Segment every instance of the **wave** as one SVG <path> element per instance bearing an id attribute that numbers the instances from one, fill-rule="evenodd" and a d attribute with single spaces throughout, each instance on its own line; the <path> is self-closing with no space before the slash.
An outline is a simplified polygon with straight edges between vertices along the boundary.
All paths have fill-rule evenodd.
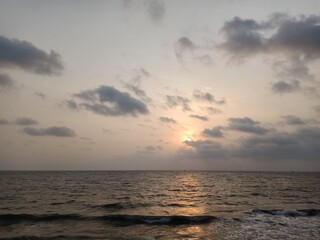
<path id="1" fill-rule="evenodd" d="M 258 209 L 254 209 L 250 211 L 250 213 L 255 214 L 263 214 L 274 215 L 290 217 L 309 217 L 316 216 L 320 214 L 320 210 L 318 209 L 310 209 L 292 210 L 272 210 Z"/>
<path id="2" fill-rule="evenodd" d="M 122 224 L 126 225 L 135 224 L 165 225 L 172 225 L 195 224 L 203 224 L 212 222 L 217 217 L 207 215 L 193 216 L 174 215 L 168 216 L 159 216 L 137 215 L 114 215 L 92 216 L 85 216 L 74 214 L 67 214 L 63 215 L 59 214 L 45 214 L 41 215 L 23 214 L 4 214 L 0 216 L 0 220 L 1 224 L 13 224 L 21 222 L 39 222 L 62 221 L 103 221 L 108 222 L 112 224 Z"/>
<path id="3" fill-rule="evenodd" d="M 183 216 L 179 215 L 175 216 L 153 216 L 133 215 L 110 215 L 106 216 L 103 216 L 102 219 L 113 222 L 121 223 L 126 224 L 141 224 L 162 225 L 174 225 L 195 224 L 202 224 L 209 223 L 218 218 L 215 218 L 217 217 L 207 215 L 193 216 Z"/>

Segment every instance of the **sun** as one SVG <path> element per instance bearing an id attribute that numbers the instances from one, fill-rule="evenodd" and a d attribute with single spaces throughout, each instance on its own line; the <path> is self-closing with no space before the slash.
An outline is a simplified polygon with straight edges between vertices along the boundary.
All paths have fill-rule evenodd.
<path id="1" fill-rule="evenodd" d="M 193 141 L 192 137 L 188 136 L 186 136 L 183 138 L 183 142 L 188 142 Z"/>

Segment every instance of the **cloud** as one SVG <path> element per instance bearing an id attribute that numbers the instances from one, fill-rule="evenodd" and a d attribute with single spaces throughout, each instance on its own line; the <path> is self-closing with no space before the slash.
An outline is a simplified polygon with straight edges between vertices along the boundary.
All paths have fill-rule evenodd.
<path id="1" fill-rule="evenodd" d="M 205 66 L 209 67 L 210 66 L 213 64 L 213 60 L 210 55 L 206 54 L 204 55 L 202 55 L 195 58 L 199 61 L 199 62 Z"/>
<path id="2" fill-rule="evenodd" d="M 15 85 L 15 81 L 7 74 L 0 73 L 0 89 L 12 89 Z"/>
<path id="3" fill-rule="evenodd" d="M 273 83 L 272 87 L 272 91 L 275 93 L 283 94 L 284 93 L 290 93 L 295 92 L 301 89 L 300 82 L 297 80 L 293 80 L 289 82 L 287 81 L 279 81 L 275 83 Z"/>
<path id="4" fill-rule="evenodd" d="M 76 111 L 78 111 L 82 108 L 72 99 L 66 99 L 68 100 L 64 100 L 64 102 L 63 102 L 66 107 L 70 109 Z"/>
<path id="5" fill-rule="evenodd" d="M 192 53 L 196 48 L 195 44 L 188 38 L 186 37 L 182 37 L 175 43 L 174 47 L 175 51 L 175 56 L 176 54 L 177 59 L 183 67 L 185 64 L 183 58 L 186 53 Z"/>
<path id="6" fill-rule="evenodd" d="M 31 125 L 35 125 L 39 123 L 35 120 L 30 118 L 24 117 L 19 117 L 21 118 L 17 118 L 14 122 L 14 124 L 20 125 L 22 126 Z"/>
<path id="7" fill-rule="evenodd" d="M 195 118 L 203 121 L 207 121 L 210 119 L 208 117 L 199 115 L 191 114 L 193 115 L 188 115 L 192 118 Z"/>
<path id="8" fill-rule="evenodd" d="M 40 92 L 35 92 L 34 95 L 35 95 L 43 100 L 46 100 L 46 95 Z"/>
<path id="9" fill-rule="evenodd" d="M 142 149 L 144 150 L 139 151 L 139 153 L 144 154 L 152 154 L 162 150 L 164 149 L 159 145 L 156 146 L 150 145 L 146 146 Z"/>
<path id="10" fill-rule="evenodd" d="M 64 127 L 52 126 L 54 127 L 44 128 L 38 128 L 26 127 L 23 129 L 24 133 L 25 133 L 32 136 L 47 136 L 66 137 L 75 137 L 76 135 L 75 131 L 69 128 L 65 127 Z"/>
<path id="11" fill-rule="evenodd" d="M 108 116 L 125 116 L 127 115 L 136 116 L 140 114 L 144 115 L 149 113 L 147 106 L 141 101 L 130 96 L 130 94 L 126 92 L 122 92 L 111 86 L 107 86 L 103 85 L 95 89 L 91 89 L 83 91 L 73 95 L 84 102 L 77 104 L 79 105 L 87 110 L 101 115 Z"/>
<path id="12" fill-rule="evenodd" d="M 9 125 L 9 124 L 24 126 L 31 125 L 35 125 L 39 123 L 35 120 L 31 118 L 25 117 L 20 117 L 13 121 L 10 121 L 6 119 L 0 119 L 0 124 L 5 125 Z"/>
<path id="13" fill-rule="evenodd" d="M 202 135 L 206 136 L 207 137 L 221 138 L 225 137 L 224 136 L 221 130 L 225 128 L 221 126 L 216 126 L 218 127 L 215 127 L 211 129 L 209 129 L 207 128 L 202 131 Z"/>
<path id="14" fill-rule="evenodd" d="M 224 159 L 228 160 L 237 159 L 253 161 L 263 161 L 274 162 L 298 160 L 301 161 L 319 161 L 320 151 L 320 127 L 310 127 L 306 128 L 300 128 L 292 133 L 285 132 L 273 131 L 263 135 L 250 135 L 245 138 L 241 138 L 233 144 L 225 145 L 209 140 L 187 141 L 183 143 L 192 148 L 191 150 L 185 152 L 185 157 L 191 158 L 211 160 L 219 160 Z"/>
<path id="15" fill-rule="evenodd" d="M 130 83 L 126 83 L 125 86 L 128 90 L 132 92 L 143 101 L 147 103 L 153 102 L 151 98 L 147 96 L 146 92 L 142 89 L 139 82 L 132 82 Z"/>
<path id="16" fill-rule="evenodd" d="M 283 60 L 279 61 L 275 61 L 274 67 L 279 81 L 273 84 L 272 91 L 276 93 L 288 93 L 303 90 L 304 94 L 318 95 L 319 83 L 315 80 L 315 76 L 309 72 L 308 66 L 311 62 L 320 58 L 320 16 L 313 15 L 307 16 L 302 15 L 297 17 L 292 17 L 286 14 L 280 13 L 273 13 L 268 20 L 259 22 L 252 19 L 243 19 L 236 17 L 229 21 L 225 22 L 221 30 L 226 40 L 217 47 L 230 55 L 232 60 L 239 62 L 254 55 L 262 54 L 269 57 L 270 56 L 275 59 L 282 58 Z M 309 86 L 303 87 L 299 85 L 303 82 L 308 82 Z"/>
<path id="17" fill-rule="evenodd" d="M 236 150 L 234 154 L 238 157 L 245 158 L 250 158 L 260 160 L 280 161 L 281 160 L 314 160 L 318 161 L 320 154 L 320 128 L 315 127 L 313 128 L 303 128 L 291 133 L 281 132 L 273 132 L 265 136 L 252 136 L 242 141 L 240 145 Z"/>
<path id="18" fill-rule="evenodd" d="M 218 114 L 222 113 L 222 111 L 216 108 L 210 107 L 206 107 L 205 109 L 208 113 L 209 114 L 211 115 Z"/>
<path id="19" fill-rule="evenodd" d="M 287 116 L 282 116 L 282 117 L 284 120 L 286 124 L 291 125 L 302 125 L 306 124 L 306 122 L 300 118 L 296 116 L 292 115 L 285 115 Z"/>
<path id="20" fill-rule="evenodd" d="M 159 120 L 164 123 L 173 123 L 173 124 L 177 123 L 175 119 L 167 117 L 159 117 Z"/>
<path id="21" fill-rule="evenodd" d="M 217 104 L 222 105 L 226 103 L 225 99 L 217 100 L 215 98 L 212 94 L 208 93 L 201 92 L 200 90 L 195 89 L 193 93 L 193 97 L 198 100 L 205 101 L 212 103 L 216 103 Z"/>
<path id="22" fill-rule="evenodd" d="M 185 141 L 184 143 L 188 146 L 193 148 L 197 151 L 191 154 L 187 152 L 187 156 L 196 157 L 196 158 L 205 159 L 218 158 L 220 159 L 225 157 L 227 153 L 221 144 L 217 142 L 210 140 L 199 140 L 195 141 L 191 140 L 193 141 Z"/>
<path id="23" fill-rule="evenodd" d="M 314 111 L 318 113 L 320 113 L 320 105 L 317 105 L 313 107 Z"/>
<path id="24" fill-rule="evenodd" d="M 146 3 L 146 9 L 147 13 L 151 20 L 155 23 L 160 23 L 164 17 L 166 12 L 165 3 L 159 0 L 148 0 Z"/>
<path id="25" fill-rule="evenodd" d="M 171 108 L 174 108 L 178 106 L 181 106 L 183 111 L 191 111 L 191 109 L 189 105 L 190 101 L 188 98 L 186 98 L 179 96 L 166 95 L 166 99 L 167 105 L 168 106 Z"/>
<path id="26" fill-rule="evenodd" d="M 7 120 L 3 118 L 1 118 L 0 121 L 0 125 L 7 125 L 11 123 Z"/>
<path id="27" fill-rule="evenodd" d="M 0 36 L 0 67 L 17 67 L 22 69 L 28 71 L 39 74 L 54 75 L 59 75 L 64 68 L 59 54 L 52 50 L 49 54 L 40 49 L 37 48 L 29 42 L 16 39 L 9 39 L 4 36 Z"/>
<path id="28" fill-rule="evenodd" d="M 257 121 L 252 120 L 251 118 L 245 117 L 243 118 L 229 118 L 228 120 L 229 122 L 228 127 L 229 129 L 238 131 L 256 134 L 261 134 L 261 135 L 265 134 L 270 131 L 269 130 L 265 128 L 260 126 L 260 123 Z"/>

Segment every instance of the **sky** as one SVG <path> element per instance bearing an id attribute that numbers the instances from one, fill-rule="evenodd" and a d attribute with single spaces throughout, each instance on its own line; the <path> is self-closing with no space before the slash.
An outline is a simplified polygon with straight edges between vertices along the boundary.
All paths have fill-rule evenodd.
<path id="1" fill-rule="evenodd" d="M 195 170 L 320 171 L 320 0 L 272 0 L 268 1 L 246 0 L 123 0 L 93 1 L 0 0 L 0 170 Z"/>

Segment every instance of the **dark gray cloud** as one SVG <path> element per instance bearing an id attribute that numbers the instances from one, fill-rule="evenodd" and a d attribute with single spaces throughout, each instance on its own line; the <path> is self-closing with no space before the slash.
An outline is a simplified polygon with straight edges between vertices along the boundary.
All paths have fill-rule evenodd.
<path id="1" fill-rule="evenodd" d="M 108 116 L 125 116 L 127 115 L 136 116 L 140 114 L 144 115 L 149 113 L 147 106 L 141 101 L 132 97 L 128 92 L 122 92 L 111 86 L 101 86 L 95 89 L 83 91 L 73 95 L 84 102 L 78 104 L 78 106 L 84 107 L 86 110 L 91 111 L 97 114 Z"/>
<path id="2" fill-rule="evenodd" d="M 19 117 L 21 118 L 17 118 L 13 123 L 19 125 L 24 126 L 31 125 L 35 125 L 39 123 L 35 120 L 31 118 L 23 117 Z"/>
<path id="3" fill-rule="evenodd" d="M 221 30 L 224 35 L 226 41 L 221 44 L 217 46 L 227 52 L 231 55 L 231 56 L 237 60 L 241 60 L 243 58 L 250 56 L 259 52 L 264 51 L 265 46 L 263 45 L 264 40 L 261 34 L 257 31 L 261 29 L 261 25 L 254 20 L 250 19 L 242 19 L 238 17 L 234 17 L 232 20 L 225 22 Z"/>
<path id="4" fill-rule="evenodd" d="M 296 91 L 301 91 L 307 95 L 312 95 L 319 96 L 319 83 L 315 80 L 315 76 L 310 73 L 308 65 L 313 61 L 320 59 L 320 16 L 315 15 L 292 17 L 286 14 L 275 13 L 266 21 L 259 22 L 252 19 L 243 19 L 236 17 L 229 21 L 225 22 L 221 30 L 226 40 L 217 47 L 228 53 L 232 59 L 238 62 L 257 54 L 263 54 L 274 57 L 276 59 L 280 58 L 284 59 L 275 61 L 274 66 L 278 80 L 272 87 L 272 91 L 276 93 L 288 93 Z M 304 87 L 306 80 L 309 84 Z M 303 82 L 303 86 L 299 85 Z"/>
<path id="5" fill-rule="evenodd" d="M 146 9 L 147 13 L 150 18 L 154 23 L 158 23 L 161 22 L 165 15 L 166 14 L 166 10 L 164 2 L 163 2 L 159 0 L 148 0 L 146 3 Z"/>
<path id="6" fill-rule="evenodd" d="M 188 115 L 192 118 L 195 118 L 203 121 L 207 121 L 210 119 L 208 117 L 194 114 L 190 114 L 192 115 Z"/>
<path id="7" fill-rule="evenodd" d="M 265 134 L 270 131 L 260 125 L 260 122 L 252 120 L 251 118 L 245 117 L 243 118 L 229 118 L 228 120 L 229 122 L 228 127 L 229 129 L 238 131 L 256 134 Z"/>
<path id="8" fill-rule="evenodd" d="M 15 81 L 7 74 L 0 73 L 0 89 L 10 89 L 14 87 L 15 85 Z"/>
<path id="9" fill-rule="evenodd" d="M 0 35 L 0 67 L 18 67 L 27 71 L 33 72 L 39 74 L 56 75 L 61 73 L 64 68 L 59 54 L 52 50 L 49 54 L 42 50 L 37 48 L 29 42 L 16 39 L 10 39 Z"/>
<path id="10" fill-rule="evenodd" d="M 193 141 L 185 141 L 184 143 L 188 146 L 193 148 L 196 150 L 192 154 L 188 153 L 187 154 L 188 157 L 194 157 L 202 159 L 214 159 L 218 158 L 220 159 L 225 157 L 227 153 L 227 152 L 221 144 L 217 142 L 210 140 L 199 140 L 195 141 L 191 140 Z"/>
<path id="11" fill-rule="evenodd" d="M 301 128 L 296 131 L 291 133 L 281 132 L 273 132 L 270 134 L 263 136 L 252 136 L 248 138 L 243 140 L 234 153 L 237 157 L 244 158 L 250 158 L 260 160 L 280 161 L 283 160 L 314 160 L 318 161 L 320 154 L 320 128 Z"/>
<path id="12" fill-rule="evenodd" d="M 206 137 L 223 138 L 224 136 L 222 131 L 221 130 L 225 128 L 221 126 L 218 126 L 210 129 L 207 128 L 202 131 L 202 135 L 206 136 Z"/>
<path id="13" fill-rule="evenodd" d="M 7 125 L 11 123 L 7 120 L 7 119 L 1 118 L 0 121 L 0 125 Z"/>
<path id="14" fill-rule="evenodd" d="M 272 88 L 271 88 L 274 93 L 282 94 L 286 93 L 290 93 L 295 92 L 301 89 L 300 82 L 297 80 L 294 80 L 290 81 L 279 81 L 275 83 L 272 84 Z"/>
<path id="15" fill-rule="evenodd" d="M 208 93 L 202 92 L 199 90 L 195 89 L 193 93 L 193 97 L 198 100 L 205 101 L 212 103 L 215 103 L 221 105 L 226 103 L 225 99 L 217 100 L 215 98 L 212 94 Z"/>
<path id="16" fill-rule="evenodd" d="M 177 123 L 175 119 L 167 117 L 159 117 L 159 120 L 164 123 L 173 123 L 173 124 Z"/>
<path id="17" fill-rule="evenodd" d="M 298 116 L 290 115 L 285 115 L 287 116 L 282 116 L 282 117 L 284 120 L 286 124 L 291 125 L 303 125 L 307 123 L 299 117 Z"/>
<path id="18" fill-rule="evenodd" d="M 231 21 L 226 21 L 220 32 L 224 33 L 225 41 L 219 47 L 229 53 L 234 57 L 239 58 L 244 58 L 257 53 L 281 53 L 287 55 L 294 56 L 298 55 L 305 58 L 312 59 L 320 57 L 320 17 L 313 15 L 309 16 L 291 17 L 285 14 L 274 14 L 266 21 L 262 22 L 258 22 L 252 19 L 242 19 L 238 17 L 233 18 Z M 274 32 L 273 34 L 269 34 L 270 31 Z"/>
<path id="19" fill-rule="evenodd" d="M 182 107 L 182 110 L 185 111 L 191 111 L 191 109 L 189 105 L 190 101 L 189 99 L 184 97 L 178 96 L 166 95 L 166 98 L 167 106 L 169 106 L 170 108 L 174 108 L 178 106 Z"/>
<path id="20" fill-rule="evenodd" d="M 235 143 L 231 145 L 222 145 L 216 142 L 208 140 L 189 141 L 183 142 L 188 146 L 192 148 L 192 150 L 186 152 L 185 157 L 210 160 L 231 159 L 238 159 L 254 161 L 266 161 L 275 162 L 296 160 L 303 161 L 319 161 L 320 151 L 320 127 L 309 127 L 307 128 L 300 128 L 292 133 L 285 132 L 273 131 L 263 135 L 251 135 L 245 138 L 241 138 Z"/>
<path id="21" fill-rule="evenodd" d="M 65 127 L 64 127 L 52 126 L 54 127 L 44 128 L 40 128 L 26 127 L 23 129 L 24 133 L 25 133 L 32 136 L 46 136 L 65 137 L 75 137 L 76 135 L 75 131 L 69 128 Z"/>

